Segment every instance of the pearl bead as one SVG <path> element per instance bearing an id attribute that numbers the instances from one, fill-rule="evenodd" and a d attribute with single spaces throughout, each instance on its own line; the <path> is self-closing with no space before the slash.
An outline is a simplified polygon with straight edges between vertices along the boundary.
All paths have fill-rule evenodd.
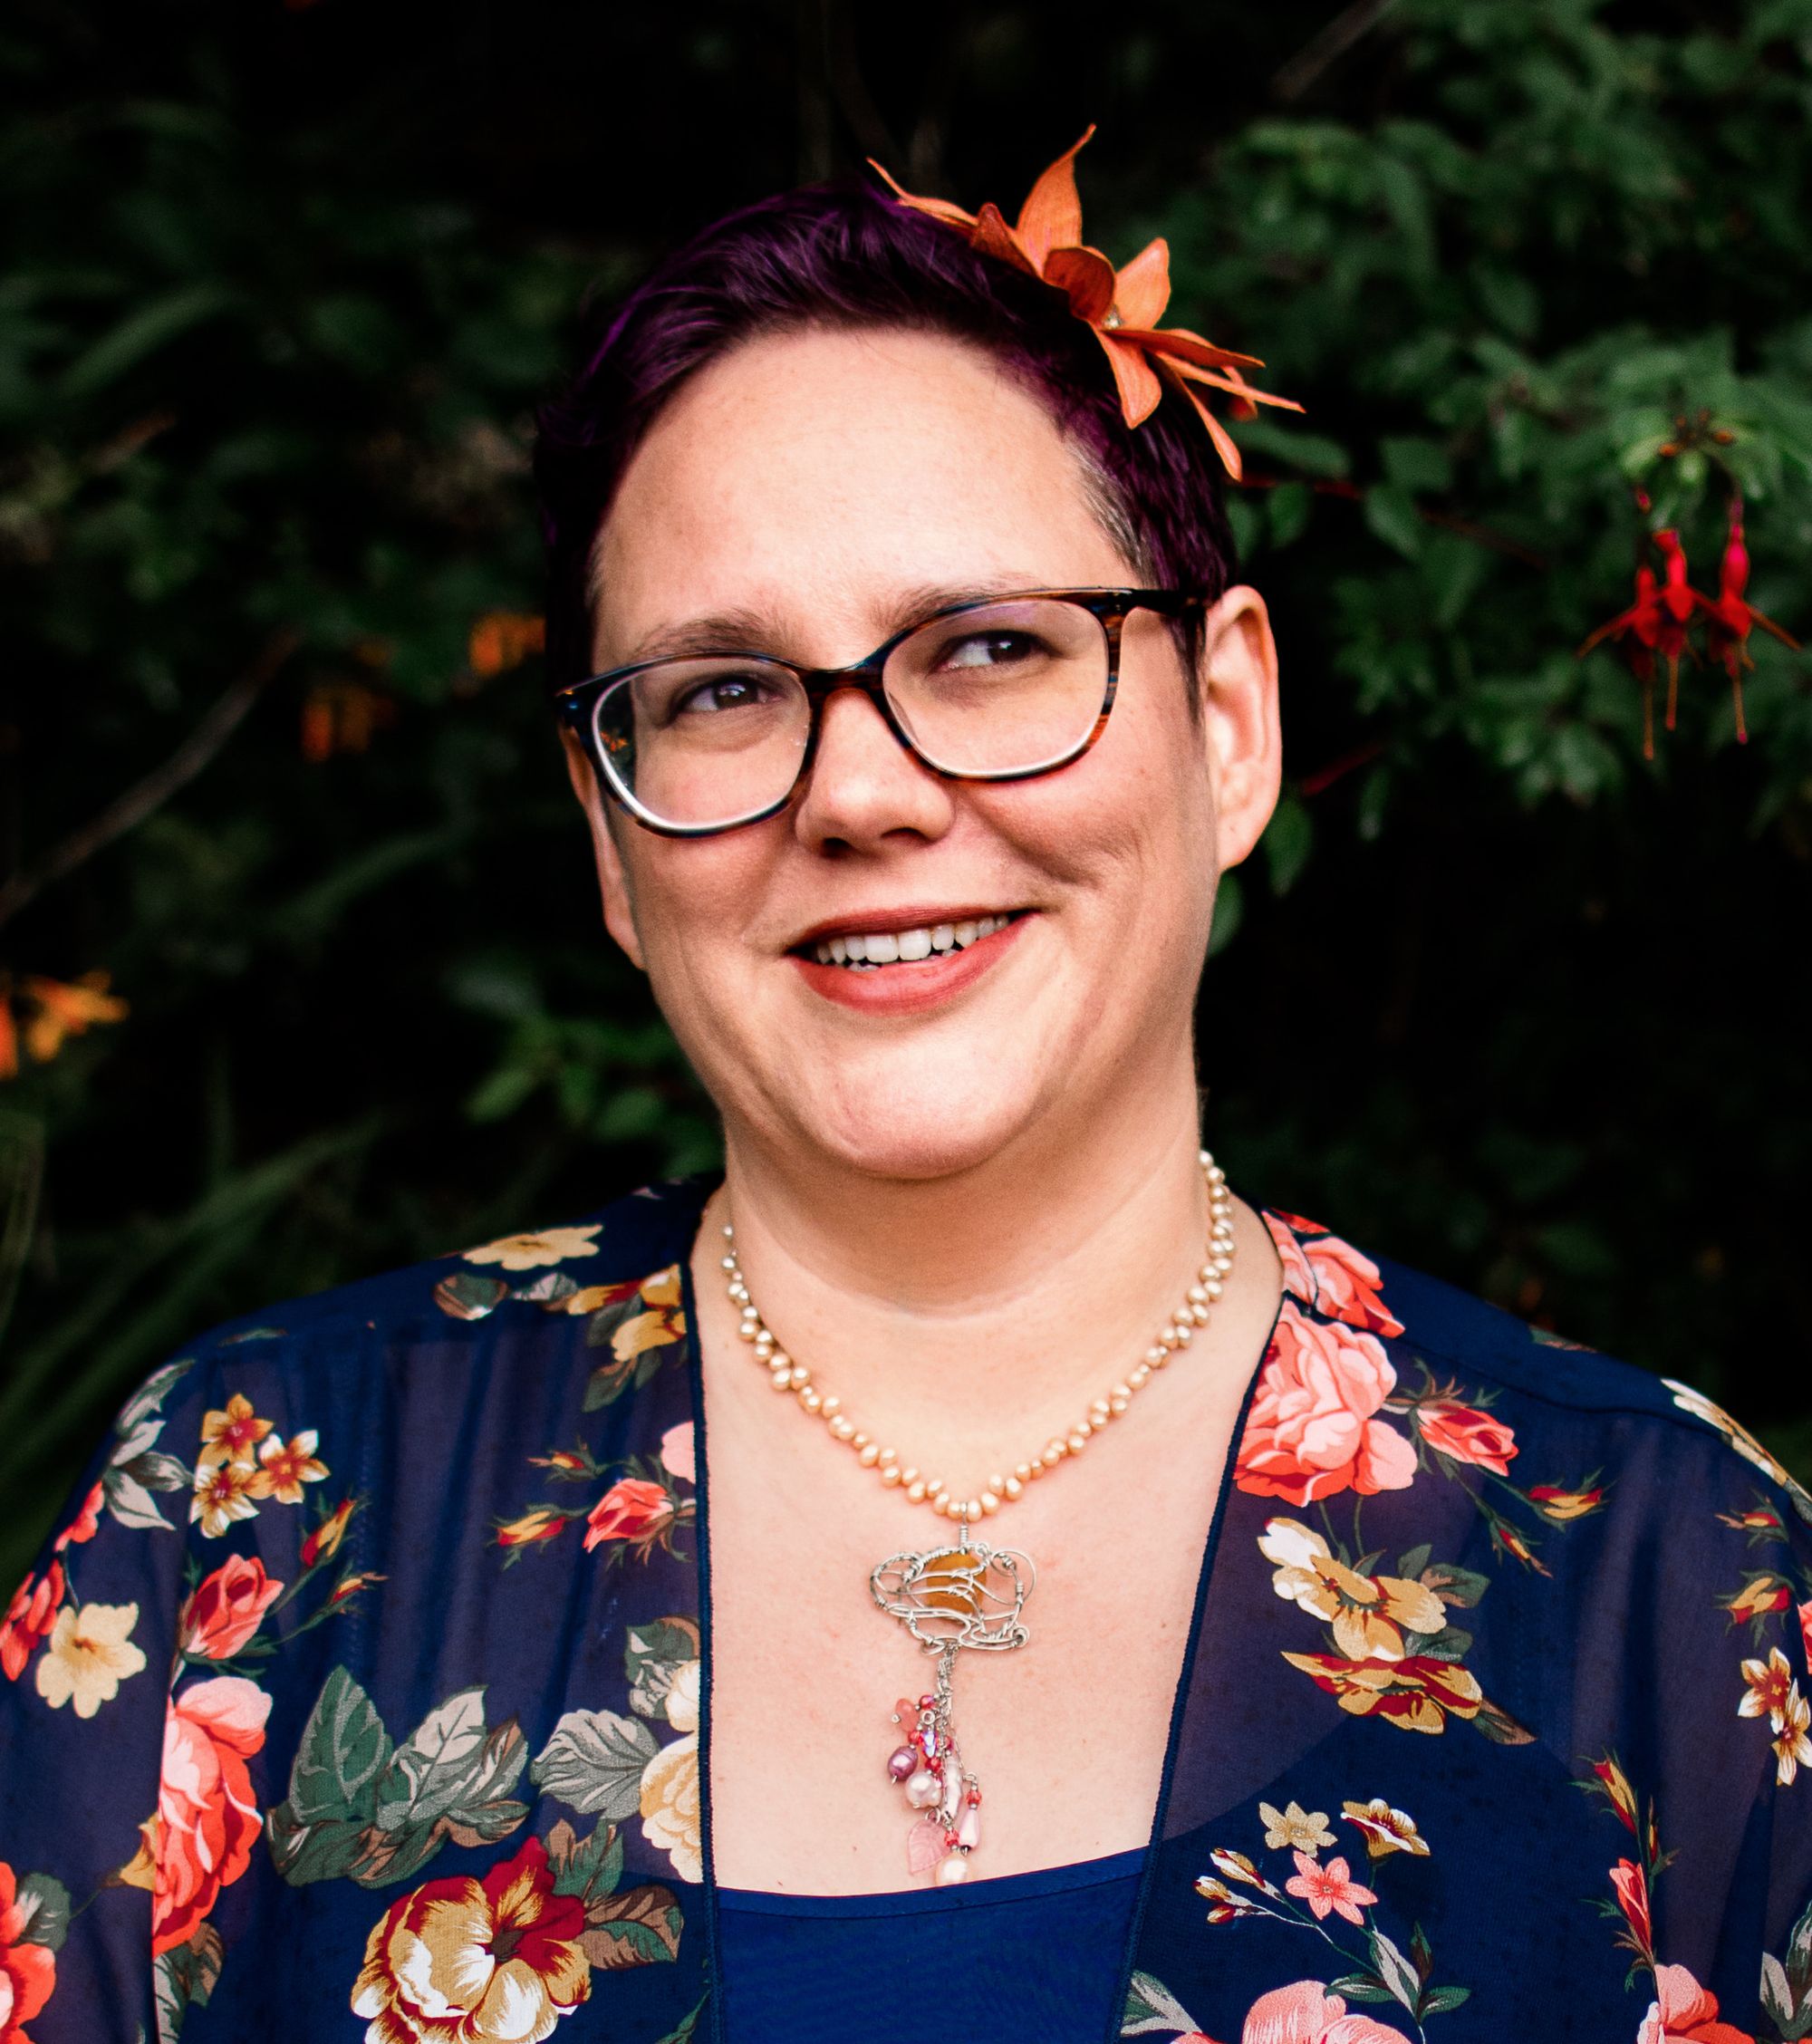
<path id="1" fill-rule="evenodd" d="M 729 1272 L 735 1272 L 737 1268 L 737 1258 L 733 1255 L 728 1255 L 720 1259 L 722 1268 Z"/>
<path id="2" fill-rule="evenodd" d="M 842 1400 L 834 1394 L 825 1394 L 822 1401 L 822 1410 L 826 1419 L 834 1417 L 841 1409 Z"/>
<path id="3" fill-rule="evenodd" d="M 832 1418 L 829 1422 L 829 1428 L 834 1436 L 841 1441 L 850 1441 L 854 1432 L 853 1423 L 845 1417 L 839 1415 Z"/>
<path id="4" fill-rule="evenodd" d="M 1016 1465 L 1014 1474 L 1022 1482 L 1030 1479 L 1032 1472 L 1032 1467 L 1030 1463 L 1023 1461 Z"/>
<path id="5" fill-rule="evenodd" d="M 1191 1304 L 1206 1304 L 1209 1296 L 1200 1284 L 1190 1286 L 1186 1296 Z"/>
<path id="6" fill-rule="evenodd" d="M 782 1368 L 772 1371 L 770 1374 L 770 1383 L 773 1388 L 780 1392 L 789 1391 L 792 1387 L 792 1381 L 790 1370 Z"/>
<path id="7" fill-rule="evenodd" d="M 793 1381 L 795 1388 L 808 1384 L 810 1380 L 810 1370 L 795 1361 L 791 1365 Z"/>
<path id="8" fill-rule="evenodd" d="M 917 1769 L 917 1755 L 912 1748 L 901 1745 L 890 1755 L 887 1764 L 887 1770 L 891 1779 L 897 1782 L 905 1782 Z"/>
<path id="9" fill-rule="evenodd" d="M 1128 1384 L 1131 1390 L 1135 1391 L 1142 1387 L 1149 1380 L 1151 1373 L 1151 1364 L 1149 1360 L 1145 1363 L 1138 1365 L 1129 1374 Z"/>
<path id="10" fill-rule="evenodd" d="M 799 1402 L 805 1411 L 815 1415 L 820 1412 L 823 1403 L 822 1395 L 808 1384 L 801 1388 L 797 1394 Z"/>
<path id="11" fill-rule="evenodd" d="M 961 1516 L 967 1520 L 974 1520 L 983 1515 L 979 1499 L 970 1499 L 960 1507 Z"/>
<path id="12" fill-rule="evenodd" d="M 873 1467 L 879 1460 L 880 1450 L 873 1442 L 870 1441 L 857 1449 L 858 1461 L 862 1466 L 867 1468 Z"/>
<path id="13" fill-rule="evenodd" d="M 1195 1304 L 1190 1308 L 1191 1318 L 1197 1326 L 1204 1326 L 1209 1322 L 1210 1316 L 1210 1309 L 1207 1302 Z"/>
<path id="14" fill-rule="evenodd" d="M 1113 1416 L 1117 1417 L 1124 1413 L 1130 1408 L 1131 1393 L 1117 1393 L 1109 1402 L 1109 1410 Z"/>
<path id="15" fill-rule="evenodd" d="M 919 1478 L 920 1472 L 916 1467 L 908 1466 L 901 1472 L 901 1480 L 909 1487 Z"/>
<path id="16" fill-rule="evenodd" d="M 959 1852 L 953 1851 L 939 1863 L 934 1875 L 935 1883 L 940 1885 L 948 1885 L 959 1884 L 968 1878 L 969 1870 L 967 1858 Z"/>
<path id="17" fill-rule="evenodd" d="M 1144 1359 L 1145 1364 L 1153 1367 L 1161 1366 L 1166 1358 L 1166 1352 L 1161 1345 L 1155 1344 L 1145 1351 Z"/>
<path id="18" fill-rule="evenodd" d="M 922 1503 L 926 1494 L 925 1484 L 920 1480 L 916 1480 L 908 1486 L 906 1493 L 909 1500 L 914 1504 Z"/>
<path id="19" fill-rule="evenodd" d="M 928 1808 L 941 1798 L 941 1785 L 936 1777 L 922 1768 L 911 1774 L 905 1783 L 905 1793 L 909 1804 L 915 1808 Z"/>
<path id="20" fill-rule="evenodd" d="M 1017 1500 L 1022 1493 L 1024 1486 L 1017 1476 L 1008 1478 L 1003 1487 L 1003 1494 L 1007 1500 Z"/>
<path id="21" fill-rule="evenodd" d="M 991 1516 L 998 1510 L 1001 1499 L 993 1488 L 984 1490 L 979 1500 L 982 1512 L 987 1515 Z"/>
<path id="22" fill-rule="evenodd" d="M 1059 1439 L 1053 1439 L 1044 1451 L 1041 1459 L 1046 1467 L 1053 1468 L 1063 1460 L 1067 1451 L 1065 1442 Z"/>
<path id="23" fill-rule="evenodd" d="M 1087 1444 L 1088 1437 L 1086 1432 L 1079 1429 L 1067 1436 L 1067 1446 L 1070 1453 L 1080 1453 Z"/>
<path id="24" fill-rule="evenodd" d="M 883 1486 L 891 1489 L 898 1486 L 901 1481 L 901 1472 L 898 1467 L 890 1465 L 880 1470 L 881 1480 Z"/>
<path id="25" fill-rule="evenodd" d="M 989 1475 L 985 1488 L 998 1493 L 1003 1490 L 1005 1482 L 1005 1475 L 998 1471 Z"/>

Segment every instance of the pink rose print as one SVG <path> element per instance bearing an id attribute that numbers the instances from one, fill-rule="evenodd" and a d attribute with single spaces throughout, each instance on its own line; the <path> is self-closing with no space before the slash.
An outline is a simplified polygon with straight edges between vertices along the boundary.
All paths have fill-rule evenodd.
<path id="1" fill-rule="evenodd" d="M 1266 1213 L 1263 1217 L 1277 1249 L 1287 1290 L 1322 1315 L 1382 1336 L 1402 1335 L 1403 1327 L 1383 1304 L 1381 1295 L 1381 1274 L 1377 1265 L 1348 1243 L 1300 1217 Z"/>
<path id="2" fill-rule="evenodd" d="M 1403 2044 L 1402 2033 L 1362 2014 L 1349 2014 L 1344 1998 L 1328 1993 L 1318 1981 L 1306 1981 L 1267 1992 L 1252 2006 L 1242 2029 L 1240 2044 Z"/>
<path id="3" fill-rule="evenodd" d="M 1486 1412 L 1448 1399 L 1421 1403 L 1415 1409 L 1416 1424 L 1430 1447 L 1452 1460 L 1489 1469 L 1502 1476 L 1508 1475 L 1508 1461 L 1518 1452 L 1512 1430 Z"/>
<path id="4" fill-rule="evenodd" d="M 1680 1965 L 1662 1965 L 1655 1970 L 1656 2001 L 1652 2003 L 1637 2034 L 1637 2044 L 1755 2044 L 1750 2034 L 1720 2020 L 1717 1998 L 1701 1987 L 1688 1969 Z"/>
<path id="5" fill-rule="evenodd" d="M 1416 1470 L 1416 1452 L 1406 1437 L 1375 1416 L 1396 1384 L 1396 1374 L 1381 1344 L 1370 1335 L 1307 1319 L 1286 1298 L 1256 1392 L 1237 1461 L 1236 1483 L 1246 1493 L 1277 1497 L 1297 1506 L 1351 1489 L 1364 1495 L 1409 1487 Z"/>

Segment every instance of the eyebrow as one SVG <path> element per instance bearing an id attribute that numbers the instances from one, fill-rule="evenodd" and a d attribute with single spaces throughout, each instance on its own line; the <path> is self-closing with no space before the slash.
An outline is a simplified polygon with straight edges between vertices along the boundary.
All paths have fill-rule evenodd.
<path id="1" fill-rule="evenodd" d="M 755 652 L 778 660 L 792 661 L 792 656 L 777 649 L 785 644 L 786 633 L 773 613 L 757 607 L 735 607 L 654 627 L 641 637 L 625 658 L 612 666 L 632 666 L 657 660 Z M 924 583 L 905 587 L 892 593 L 882 615 L 887 623 L 881 642 L 942 611 L 969 602 L 1031 592 L 1048 585 L 1037 576 L 1028 573 L 1010 573 L 960 585 Z"/>

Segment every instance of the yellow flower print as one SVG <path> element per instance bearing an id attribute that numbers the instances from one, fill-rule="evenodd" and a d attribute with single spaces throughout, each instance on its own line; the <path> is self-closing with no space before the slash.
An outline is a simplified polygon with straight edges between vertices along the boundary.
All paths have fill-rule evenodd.
<path id="1" fill-rule="evenodd" d="M 618 1362 L 627 1362 L 652 1348 L 678 1342 L 684 1338 L 685 1324 L 680 1307 L 682 1296 L 680 1268 L 676 1264 L 643 1281 L 638 1290 L 646 1310 L 631 1317 L 616 1327 L 612 1335 L 612 1349 Z"/>
<path id="2" fill-rule="evenodd" d="M 1788 1472 L 1770 1451 L 1736 1420 L 1694 1388 L 1674 1380 L 1663 1379 L 1663 1385 L 1673 1394 L 1674 1404 L 1706 1422 L 1722 1433 L 1737 1453 L 1768 1476 L 1786 1491 L 1802 1517 L 1812 1522 L 1812 1497 Z"/>
<path id="3" fill-rule="evenodd" d="M 1363 1832 L 1369 1858 L 1375 1861 L 1399 1850 L 1415 1856 L 1428 1856 L 1430 1848 L 1409 1814 L 1388 1804 L 1383 1798 L 1375 1798 L 1368 1802 L 1344 1801 L 1343 1811 L 1347 1819 Z"/>
<path id="4" fill-rule="evenodd" d="M 1799 1692 L 1796 1680 L 1790 1682 L 1775 1726 L 1776 1735 L 1771 1743 L 1777 1759 L 1778 1782 L 1783 1786 L 1792 1783 L 1801 1764 L 1812 1764 L 1812 1707 Z"/>
<path id="5" fill-rule="evenodd" d="M 251 1463 L 261 1441 L 272 1432 L 273 1422 L 257 1415 L 249 1401 L 236 1393 L 230 1397 L 226 1409 L 207 1411 L 202 1422 L 198 1468 L 207 1469 L 235 1462 Z"/>
<path id="6" fill-rule="evenodd" d="M 189 1518 L 191 1522 L 198 1521 L 203 1537 L 217 1538 L 225 1534 L 230 1524 L 255 1517 L 256 1509 L 253 1487 L 258 1475 L 256 1464 L 235 1461 L 212 1468 L 198 1466 Z"/>
<path id="7" fill-rule="evenodd" d="M 1277 1566 L 1272 1583 L 1277 1595 L 1329 1623 L 1339 1652 L 1353 1661 L 1399 1661 L 1407 1654 L 1404 1630 L 1436 1635 L 1446 1627 L 1445 1607 L 1437 1595 L 1422 1584 L 1398 1577 L 1362 1576 L 1334 1557 L 1323 1535 L 1296 1521 L 1280 1518 L 1268 1520 L 1258 1546 Z"/>
<path id="8" fill-rule="evenodd" d="M 664 1705 L 670 1723 L 684 1736 L 656 1752 L 645 1765 L 641 1783 L 640 1808 L 644 1834 L 651 1845 L 669 1855 L 677 1876 L 690 1883 L 702 1880 L 701 1795 L 699 1766 L 699 1661 L 695 1658 L 680 1664 L 668 1691 Z"/>
<path id="9" fill-rule="evenodd" d="M 62 1609 L 34 1678 L 39 1695 L 53 1709 L 69 1702 L 77 1717 L 92 1720 L 101 1704 L 115 1698 L 121 1682 L 143 1670 L 147 1656 L 130 1638 L 140 1613 L 137 1603 L 116 1605 L 92 1604 Z"/>
<path id="10" fill-rule="evenodd" d="M 1740 1717 L 1768 1716 L 1773 1731 L 1782 1731 L 1788 1696 L 1798 1692 L 1789 1663 L 1778 1647 L 1770 1649 L 1767 1661 L 1747 1658 L 1740 1664 L 1747 1692 L 1737 1706 Z"/>
<path id="11" fill-rule="evenodd" d="M 497 1265 L 509 1271 L 524 1271 L 594 1254 L 601 1223 L 582 1227 L 566 1227 L 506 1237 L 464 1253 L 463 1260 L 475 1265 Z"/>
<path id="12" fill-rule="evenodd" d="M 1260 1801 L 1258 1813 L 1267 1827 L 1265 1839 L 1267 1849 L 1277 1850 L 1287 1847 L 1312 1853 L 1335 1843 L 1334 1835 L 1326 1829 L 1326 1812 L 1306 1812 L 1293 1799 L 1281 1814 L 1270 1804 Z"/>
<path id="13" fill-rule="evenodd" d="M 284 1503 L 295 1504 L 303 1502 L 304 1484 L 323 1480 L 330 1473 L 326 1464 L 315 1457 L 319 1433 L 313 1428 L 295 1432 L 287 1443 L 273 1432 L 259 1445 L 257 1455 L 258 1466 L 251 1480 L 249 1494 L 256 1499 L 270 1498 Z"/>

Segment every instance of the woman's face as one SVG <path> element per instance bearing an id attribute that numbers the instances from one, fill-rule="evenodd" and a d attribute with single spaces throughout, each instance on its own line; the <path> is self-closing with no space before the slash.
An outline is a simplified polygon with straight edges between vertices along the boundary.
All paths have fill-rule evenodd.
<path id="1" fill-rule="evenodd" d="M 1098 744 L 1068 767 L 1028 782 L 968 785 L 940 779 L 901 747 L 870 702 L 853 689 L 829 699 L 813 770 L 790 808 L 776 817 L 706 839 L 662 839 L 604 805 L 574 748 L 574 780 L 592 818 L 609 930 L 650 976 L 660 1008 L 725 1117 L 729 1134 L 787 1156 L 893 1178 L 933 1179 L 1081 1134 L 1100 1114 L 1125 1112 L 1129 1087 L 1171 1085 L 1183 1060 L 1219 871 L 1248 854 L 1274 803 L 1277 775 L 1274 659 L 1259 599 L 1236 590 L 1211 614 L 1202 675 L 1190 680 L 1165 622 L 1143 611 L 1127 620 L 1114 711 Z M 598 548 L 598 670 L 664 651 L 759 650 L 815 668 L 847 665 L 937 607 L 988 592 L 1141 583 L 1092 510 L 1079 459 L 1043 406 L 980 352 L 937 335 L 865 331 L 794 333 L 746 344 L 701 372 L 666 407 L 628 468 Z M 960 953 L 856 973 L 815 960 L 830 934 L 891 933 L 1011 918 Z M 1189 687 L 1201 688 L 1203 714 L 1190 717 Z"/>

